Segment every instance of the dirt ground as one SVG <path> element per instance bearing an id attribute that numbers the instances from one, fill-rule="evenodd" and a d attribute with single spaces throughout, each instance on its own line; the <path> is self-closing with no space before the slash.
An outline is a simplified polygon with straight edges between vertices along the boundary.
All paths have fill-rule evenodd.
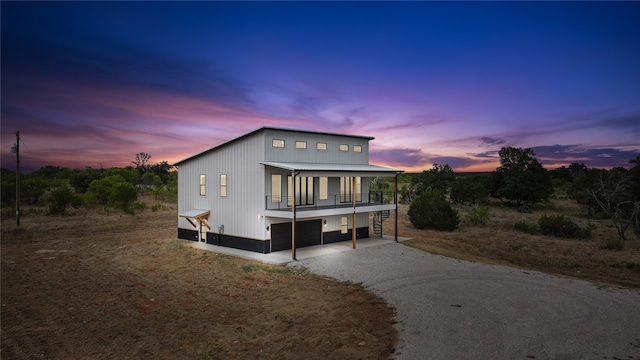
<path id="1" fill-rule="evenodd" d="M 1 359 L 131 359 L 148 358 L 222 359 L 387 359 L 392 357 L 397 341 L 393 308 L 357 284 L 341 283 L 292 268 L 268 265 L 191 248 L 186 241 L 176 239 L 176 209 L 171 208 L 155 212 L 147 209 L 132 216 L 113 210 L 82 210 L 78 215 L 60 216 L 27 215 L 18 230 L 13 219 L 2 220 L 1 239 Z M 470 224 L 466 217 L 468 209 L 460 208 L 461 225 L 454 233 L 414 229 L 406 215 L 408 206 L 399 207 L 399 236 L 414 238 L 404 244 L 449 257 L 529 269 L 586 280 L 609 286 L 640 288 L 640 240 L 628 240 L 621 251 L 600 249 L 599 242 L 616 234 L 606 220 L 592 221 L 598 226 L 590 239 L 564 239 L 523 233 L 512 229 L 515 221 L 525 219 L 534 221 L 542 214 L 564 213 L 584 227 L 588 221 L 580 217 L 578 207 L 568 200 L 537 206 L 531 214 L 521 214 L 497 204 L 490 204 L 491 217 L 484 228 Z M 393 234 L 392 218 L 384 223 L 384 233 Z"/>
<path id="2" fill-rule="evenodd" d="M 340 283 L 299 270 L 264 264 L 199 250 L 176 238 L 176 209 L 154 211 L 147 209 L 133 216 L 116 211 L 96 210 L 69 216 L 28 215 L 24 217 L 18 230 L 13 219 L 2 220 L 1 359 L 152 359 L 387 359 L 392 356 L 397 339 L 392 308 L 358 284 Z"/>

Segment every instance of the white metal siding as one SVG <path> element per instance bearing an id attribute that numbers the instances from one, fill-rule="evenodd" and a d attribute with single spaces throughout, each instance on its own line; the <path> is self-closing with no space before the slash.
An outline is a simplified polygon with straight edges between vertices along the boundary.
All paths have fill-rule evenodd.
<path id="1" fill-rule="evenodd" d="M 268 238 L 264 217 L 258 217 L 263 213 L 265 190 L 263 185 L 264 173 L 264 166 L 259 163 L 262 159 L 264 149 L 262 133 L 257 133 L 250 136 L 180 164 L 178 171 L 179 185 L 179 213 L 193 209 L 210 209 L 209 223 L 213 232 L 218 232 L 219 226 L 224 225 L 224 234 L 264 240 Z M 199 174 L 206 174 L 207 188 L 206 197 L 199 196 Z M 220 174 L 227 174 L 227 197 L 220 197 Z M 178 227 L 189 229 L 194 229 L 186 220 L 181 218 Z"/>
<path id="2" fill-rule="evenodd" d="M 271 194 L 271 173 L 282 174 L 282 185 L 283 205 L 286 206 L 287 178 L 292 172 L 259 164 L 262 161 L 298 162 L 321 163 L 368 164 L 368 138 L 266 129 L 235 140 L 179 164 L 178 175 L 178 188 L 179 194 L 178 207 L 179 213 L 195 209 L 212 210 L 208 220 L 213 232 L 218 232 L 219 226 L 224 225 L 224 234 L 262 240 L 269 239 L 270 234 L 265 228 L 272 222 L 284 222 L 283 219 L 269 218 L 264 217 L 266 196 Z M 340 230 L 340 216 L 329 216 L 323 231 Z M 329 195 L 339 194 L 339 178 L 330 176 L 328 186 Z M 220 174 L 227 174 L 227 197 L 220 197 Z M 206 174 L 206 196 L 199 196 L 199 174 Z M 367 226 L 369 220 L 368 213 L 359 213 L 357 217 L 357 227 Z M 179 218 L 177 227 L 196 230 L 185 218 Z M 285 140 L 285 148 L 272 148 L 273 138 Z M 307 141 L 307 149 L 295 149 L 295 141 Z M 362 194 L 368 193 L 368 178 L 362 177 Z M 317 151 L 316 142 L 327 143 L 327 151 Z M 349 152 L 339 152 L 339 144 L 349 144 Z M 362 153 L 353 152 L 353 145 L 362 145 Z M 319 195 L 316 180 L 315 195 Z M 351 215 L 348 221 L 351 229 Z"/>
<path id="3" fill-rule="evenodd" d="M 295 162 L 322 163 L 367 164 L 369 160 L 368 153 L 368 139 L 359 137 L 339 136 L 327 134 L 321 134 L 303 132 L 287 131 L 279 131 L 275 129 L 266 129 L 263 133 L 265 137 L 265 156 L 264 161 Z M 276 148 L 272 147 L 272 139 L 281 139 L 285 140 L 285 148 Z M 307 149 L 295 149 L 295 141 L 307 141 Z M 316 149 L 316 142 L 322 142 L 327 144 L 327 151 L 321 151 Z M 339 151 L 339 144 L 349 144 L 349 152 Z M 353 152 L 353 145 L 360 145 L 362 148 L 362 153 L 357 153 Z"/>

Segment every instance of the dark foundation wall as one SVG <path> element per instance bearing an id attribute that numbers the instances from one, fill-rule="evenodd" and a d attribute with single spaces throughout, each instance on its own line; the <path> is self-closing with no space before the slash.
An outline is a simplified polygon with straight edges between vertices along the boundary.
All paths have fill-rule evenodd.
<path id="1" fill-rule="evenodd" d="M 178 238 L 180 239 L 194 241 L 198 241 L 198 231 L 194 230 L 179 228 L 178 229 Z"/>
<path id="2" fill-rule="evenodd" d="M 267 241 L 239 237 L 231 236 L 223 234 L 208 234 L 208 238 L 213 235 L 217 238 L 217 245 L 222 246 L 244 250 L 246 250 L 265 254 L 270 252 L 270 240 L 265 240 Z"/>
<path id="3" fill-rule="evenodd" d="M 260 240 L 245 238 L 223 234 L 208 232 L 206 242 L 208 244 L 233 248 L 266 254 L 271 252 L 271 240 Z M 323 233 L 323 242 L 326 244 L 345 241 L 350 241 L 352 238 L 352 228 L 347 233 L 342 235 L 340 231 L 326 232 Z M 178 238 L 183 240 L 198 241 L 198 232 L 194 230 L 178 228 Z M 369 237 L 369 227 L 356 228 L 356 239 L 366 238 Z"/>
<path id="4" fill-rule="evenodd" d="M 323 232 L 323 243 L 326 244 L 345 241 L 348 241 L 352 239 L 352 229 L 349 229 L 346 234 L 342 234 L 341 231 Z M 369 227 L 362 227 L 356 229 L 356 239 L 367 238 L 369 237 Z"/>
<path id="5" fill-rule="evenodd" d="M 208 244 L 228 247 L 261 253 L 270 253 L 270 240 L 263 241 L 261 240 L 251 239 L 239 237 L 216 233 L 207 232 L 206 244 Z M 178 238 L 183 240 L 198 241 L 198 232 L 194 230 L 178 228 Z"/>

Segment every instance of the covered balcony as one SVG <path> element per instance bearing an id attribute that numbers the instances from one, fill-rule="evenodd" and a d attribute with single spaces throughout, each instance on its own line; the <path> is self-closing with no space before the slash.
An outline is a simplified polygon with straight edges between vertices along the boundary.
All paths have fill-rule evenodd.
<path id="1" fill-rule="evenodd" d="M 339 194 L 329 195 L 324 199 L 320 199 L 319 196 L 314 196 L 303 203 L 299 197 L 295 197 L 296 202 L 295 209 L 297 218 L 309 218 L 313 217 L 356 213 L 371 212 L 395 209 L 394 196 L 394 192 L 388 192 L 376 191 L 376 192 L 357 194 L 355 196 L 355 206 L 350 196 L 341 195 Z M 265 215 L 273 217 L 288 218 L 293 218 L 293 203 L 294 199 L 292 197 L 267 195 L 265 198 Z"/>

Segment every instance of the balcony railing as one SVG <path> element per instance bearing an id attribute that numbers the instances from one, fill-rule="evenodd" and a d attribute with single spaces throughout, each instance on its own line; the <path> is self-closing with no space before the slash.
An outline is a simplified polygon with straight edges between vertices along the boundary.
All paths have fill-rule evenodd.
<path id="1" fill-rule="evenodd" d="M 316 195 L 311 198 L 302 198 L 299 196 L 295 197 L 297 211 L 326 209 L 352 207 L 353 205 L 351 195 L 338 195 L 330 195 L 325 199 L 321 199 Z M 379 205 L 392 203 L 393 199 L 393 193 L 383 192 L 366 193 L 356 194 L 356 207 Z M 293 197 L 272 195 L 267 195 L 265 199 L 265 210 L 274 210 L 291 211 Z"/>

